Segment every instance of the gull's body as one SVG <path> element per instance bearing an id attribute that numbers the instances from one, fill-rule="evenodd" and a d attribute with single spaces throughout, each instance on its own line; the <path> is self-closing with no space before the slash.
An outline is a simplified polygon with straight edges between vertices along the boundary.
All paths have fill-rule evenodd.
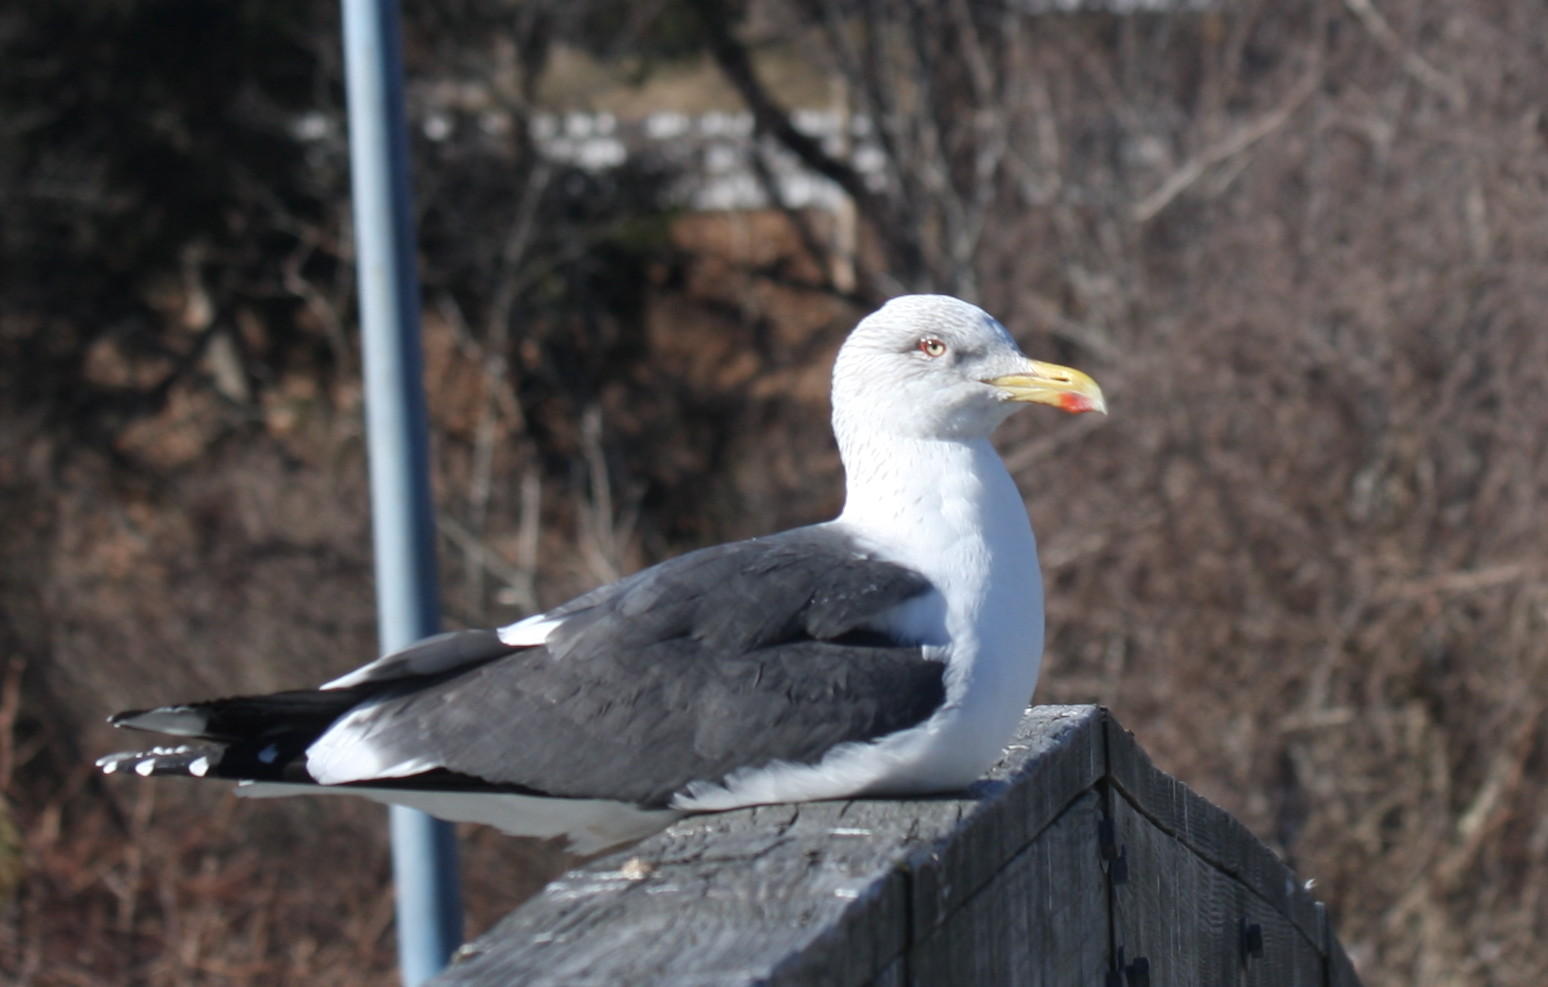
<path id="1" fill-rule="evenodd" d="M 493 632 L 454 632 L 385 657 L 314 690 L 121 714 L 115 723 L 214 742 L 219 746 L 110 756 L 103 769 L 239 779 L 245 794 L 340 793 L 414 806 L 445 818 L 488 823 L 522 836 L 563 837 L 585 852 L 642 836 L 682 814 L 772 802 L 961 790 L 996 759 L 1033 692 L 1042 652 L 1043 602 L 1036 546 L 1020 493 L 988 440 L 995 426 L 1023 403 L 1049 403 L 1072 411 L 1101 410 L 1101 394 L 1085 375 L 1025 359 L 1001 325 L 972 305 L 940 296 L 910 296 L 893 301 L 859 325 L 840 352 L 833 378 L 834 427 L 846 473 L 846 507 L 835 521 L 690 553 Z"/>

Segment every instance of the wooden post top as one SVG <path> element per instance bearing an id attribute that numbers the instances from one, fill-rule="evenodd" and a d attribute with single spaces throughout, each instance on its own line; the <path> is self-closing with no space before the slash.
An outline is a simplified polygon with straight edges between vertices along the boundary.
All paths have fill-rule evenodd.
<path id="1" fill-rule="evenodd" d="M 435 985 L 580 984 L 891 984 L 968 983 L 1189 984 L 1212 983 L 1357 984 L 1321 906 L 1272 852 L 1229 815 L 1157 769 L 1105 709 L 1093 706 L 1040 706 L 1029 709 L 1005 754 L 984 780 L 959 797 L 781 804 L 690 817 L 641 843 L 568 872 L 464 949 Z"/>

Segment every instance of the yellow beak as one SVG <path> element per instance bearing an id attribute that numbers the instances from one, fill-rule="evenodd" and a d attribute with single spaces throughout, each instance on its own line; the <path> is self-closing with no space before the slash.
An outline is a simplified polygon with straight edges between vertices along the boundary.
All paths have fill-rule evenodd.
<path id="1" fill-rule="evenodd" d="M 1028 359 L 1026 371 L 992 378 L 984 382 L 1002 390 L 1011 401 L 1053 405 L 1071 413 L 1096 412 L 1106 413 L 1105 401 L 1100 388 L 1090 376 L 1075 369 Z"/>

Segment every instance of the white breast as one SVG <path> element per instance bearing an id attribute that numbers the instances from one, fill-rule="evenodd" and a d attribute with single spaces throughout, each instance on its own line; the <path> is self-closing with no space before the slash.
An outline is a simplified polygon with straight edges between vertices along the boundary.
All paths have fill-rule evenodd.
<path id="1" fill-rule="evenodd" d="M 853 520 L 849 511 L 836 523 L 849 524 L 889 557 L 922 573 L 940 590 L 940 602 L 912 602 L 899 610 L 894 629 L 930 640 L 940 633 L 948 666 L 946 706 L 922 729 L 927 737 L 914 767 L 920 780 L 961 786 L 975 779 L 998 756 L 1031 698 L 1039 671 L 1043 642 L 1043 591 L 1035 541 L 1020 494 L 989 442 L 933 443 L 930 453 L 936 461 L 918 474 L 928 478 L 882 515 L 870 512 Z M 930 628 L 933 610 L 941 624 Z"/>

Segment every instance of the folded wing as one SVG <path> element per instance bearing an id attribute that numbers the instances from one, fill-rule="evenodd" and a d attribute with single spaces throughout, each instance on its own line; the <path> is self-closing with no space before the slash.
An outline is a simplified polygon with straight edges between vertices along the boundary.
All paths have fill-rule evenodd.
<path id="1" fill-rule="evenodd" d="M 879 738 L 925 721 L 944 701 L 943 667 L 920 646 L 889 631 L 888 613 L 934 589 L 914 571 L 868 556 L 842 534 L 824 525 L 690 553 L 606 586 L 525 623 L 543 628 L 542 643 L 509 645 L 495 631 L 469 631 L 437 636 L 371 663 L 319 689 L 221 700 L 118 715 L 114 723 L 213 742 L 199 748 L 104 758 L 104 769 L 345 786 L 496 792 L 665 806 L 691 783 L 716 782 L 734 771 L 771 762 L 814 763 L 838 744 Z"/>

